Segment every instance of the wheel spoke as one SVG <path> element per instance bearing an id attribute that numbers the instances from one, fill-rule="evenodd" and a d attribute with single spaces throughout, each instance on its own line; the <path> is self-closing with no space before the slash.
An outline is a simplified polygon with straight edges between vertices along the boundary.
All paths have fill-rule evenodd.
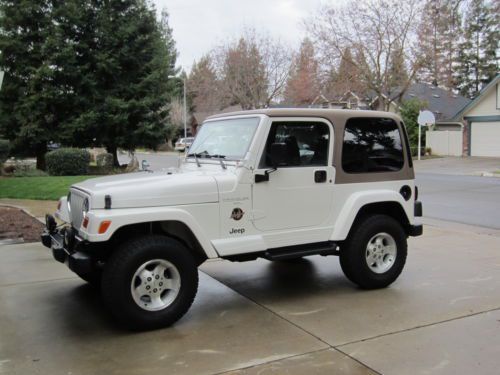
<path id="1" fill-rule="evenodd" d="M 146 288 L 146 284 L 144 282 L 140 282 L 142 283 L 136 287 L 135 288 L 136 293 L 140 296 L 148 295 L 149 293 L 149 292 Z"/>
<path id="2" fill-rule="evenodd" d="M 153 279 L 153 275 L 151 271 L 150 271 L 145 268 L 140 272 L 139 276 L 143 282 L 150 281 L 152 280 Z M 151 280 L 147 280 L 150 279 L 152 279 Z"/>
<path id="3" fill-rule="evenodd" d="M 172 290 L 176 292 L 179 290 L 179 284 L 177 280 L 170 279 L 166 279 L 162 282 L 164 283 L 163 287 L 167 290 Z"/>
<path id="4" fill-rule="evenodd" d="M 161 264 L 157 264 L 153 270 L 152 272 L 154 275 L 158 275 L 162 278 L 165 272 L 166 268 L 165 266 Z"/>

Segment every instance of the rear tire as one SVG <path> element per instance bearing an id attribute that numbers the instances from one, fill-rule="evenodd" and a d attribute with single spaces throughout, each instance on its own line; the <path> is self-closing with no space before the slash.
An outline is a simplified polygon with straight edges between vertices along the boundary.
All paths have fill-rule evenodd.
<path id="1" fill-rule="evenodd" d="M 384 215 L 373 215 L 361 220 L 352 231 L 340 250 L 340 266 L 348 279 L 363 289 L 375 289 L 387 287 L 397 279 L 404 267 L 407 255 L 407 236 L 400 223 L 391 217 Z"/>
<path id="2" fill-rule="evenodd" d="M 198 288 L 198 278 L 197 263 L 187 248 L 177 240 L 159 235 L 150 235 L 134 239 L 124 244 L 112 254 L 104 268 L 102 280 L 102 291 L 103 299 L 114 316 L 126 327 L 135 330 L 146 330 L 169 326 L 182 317 L 187 311 L 193 302 Z"/>

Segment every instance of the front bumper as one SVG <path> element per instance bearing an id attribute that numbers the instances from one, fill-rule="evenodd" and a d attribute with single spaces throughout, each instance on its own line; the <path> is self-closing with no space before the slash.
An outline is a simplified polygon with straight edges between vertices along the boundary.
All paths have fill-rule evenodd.
<path id="1" fill-rule="evenodd" d="M 85 246 L 84 241 L 77 236 L 71 227 L 64 227 L 60 229 L 49 228 L 48 225 L 41 235 L 41 241 L 43 245 L 51 249 L 54 259 L 59 262 L 66 264 L 70 270 L 81 275 L 91 273 L 96 266 L 95 262 L 90 255 L 82 250 Z"/>

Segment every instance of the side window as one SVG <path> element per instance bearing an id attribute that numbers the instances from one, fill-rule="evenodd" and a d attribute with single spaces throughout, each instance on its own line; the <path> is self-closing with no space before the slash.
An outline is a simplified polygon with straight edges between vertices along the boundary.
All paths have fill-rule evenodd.
<path id="1" fill-rule="evenodd" d="M 345 172 L 350 173 L 358 173 L 381 172 L 398 171 L 403 167 L 404 161 L 401 134 L 395 121 L 391 119 L 381 118 L 352 118 L 347 121 L 345 128 L 342 155 L 342 166 Z"/>
<path id="2" fill-rule="evenodd" d="M 330 138 L 330 130 L 328 124 L 321 122 L 273 122 L 270 131 L 267 142 L 262 164 L 266 167 L 272 166 L 269 156 L 269 152 L 271 144 L 276 143 L 284 144 L 287 157 L 287 166 L 326 166 L 328 163 L 328 154 Z"/>

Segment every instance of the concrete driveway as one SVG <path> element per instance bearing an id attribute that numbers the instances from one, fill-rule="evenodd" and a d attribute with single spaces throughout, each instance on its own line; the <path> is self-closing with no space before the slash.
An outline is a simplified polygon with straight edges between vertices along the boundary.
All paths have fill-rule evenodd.
<path id="1" fill-rule="evenodd" d="M 171 328 L 143 333 L 132 333 L 121 330 L 104 309 L 98 293 L 52 259 L 47 250 L 38 244 L 0 246 L 0 374 L 215 374 L 219 373 L 242 374 L 498 374 L 500 346 L 500 231 L 480 235 L 471 227 L 447 228 L 427 226 L 423 237 L 411 239 L 407 266 L 399 280 L 389 288 L 376 291 L 361 291 L 344 279 L 336 257 L 314 257 L 295 263 L 274 263 L 262 260 L 247 263 L 207 262 L 201 267 L 199 293 L 190 312 Z"/>

